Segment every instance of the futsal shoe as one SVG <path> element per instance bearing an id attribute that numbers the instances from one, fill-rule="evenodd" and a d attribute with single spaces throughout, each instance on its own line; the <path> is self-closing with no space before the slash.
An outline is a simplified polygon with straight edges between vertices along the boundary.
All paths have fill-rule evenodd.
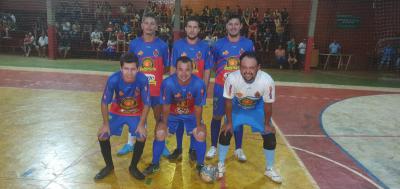
<path id="1" fill-rule="evenodd" d="M 167 158 L 170 160 L 180 160 L 182 157 L 182 149 L 178 149 L 178 148 L 174 150 L 172 154 L 170 154 Z"/>
<path id="2" fill-rule="evenodd" d="M 143 172 L 144 175 L 146 176 L 154 173 L 159 171 L 159 168 L 160 170 L 159 164 L 150 164 Z"/>
<path id="3" fill-rule="evenodd" d="M 104 178 L 111 173 L 114 169 L 114 167 L 112 166 L 107 166 L 105 167 L 99 171 L 100 172 L 96 174 L 94 178 L 94 180 L 100 180 Z"/>
<path id="4" fill-rule="evenodd" d="M 197 157 L 196 152 L 194 149 L 189 149 L 189 157 L 191 161 L 196 161 Z"/>
<path id="5" fill-rule="evenodd" d="M 225 167 L 224 163 L 220 163 L 219 161 L 217 168 L 218 166 L 218 170 L 217 179 L 222 179 L 220 178 L 224 177 L 225 171 Z"/>
<path id="6" fill-rule="evenodd" d="M 129 144 L 125 144 L 117 153 L 118 157 L 119 156 L 125 155 L 131 152 L 133 152 L 134 146 Z"/>
<path id="7" fill-rule="evenodd" d="M 238 149 L 236 149 L 234 153 L 236 157 L 237 157 L 239 161 L 243 162 L 247 161 L 247 159 L 242 149 L 240 148 Z"/>
<path id="8" fill-rule="evenodd" d="M 276 183 L 280 183 L 278 184 L 282 183 L 282 177 L 272 168 L 268 169 L 267 169 L 264 174 L 266 176 L 274 182 Z"/>
<path id="9" fill-rule="evenodd" d="M 213 146 L 211 146 L 211 147 L 207 153 L 206 156 L 207 159 L 211 159 L 215 157 L 217 152 L 217 148 Z"/>
<path id="10" fill-rule="evenodd" d="M 129 170 L 130 174 L 135 178 L 138 180 L 142 180 L 145 179 L 145 175 L 138 170 L 137 167 L 130 167 Z"/>

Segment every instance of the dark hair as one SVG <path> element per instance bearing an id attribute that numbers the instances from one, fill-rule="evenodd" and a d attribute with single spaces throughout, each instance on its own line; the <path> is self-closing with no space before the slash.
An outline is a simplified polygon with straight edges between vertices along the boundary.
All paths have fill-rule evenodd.
<path id="1" fill-rule="evenodd" d="M 190 63 L 190 66 L 192 66 L 192 61 L 189 57 L 185 56 L 183 56 L 179 57 L 176 61 L 176 67 L 178 64 L 178 62 L 186 63 Z"/>
<path id="2" fill-rule="evenodd" d="M 250 58 L 252 58 L 256 60 L 258 66 L 260 64 L 260 60 L 259 62 L 256 54 L 256 53 L 251 51 L 247 51 L 243 53 L 240 55 L 240 64 L 245 57 Z"/>
<path id="3" fill-rule="evenodd" d="M 135 63 L 137 68 L 138 66 L 138 62 L 139 64 L 138 57 L 133 53 L 128 52 L 123 54 L 122 54 L 120 58 L 120 64 L 121 68 L 124 64 L 125 63 Z"/>
<path id="4" fill-rule="evenodd" d="M 238 19 L 241 24 L 242 22 L 242 21 L 239 15 L 235 14 L 233 14 L 229 16 L 227 20 L 227 24 L 230 20 L 234 19 Z"/>
<path id="5" fill-rule="evenodd" d="M 145 18 L 153 18 L 157 24 L 158 22 L 158 21 L 155 15 L 150 13 L 148 14 L 143 15 L 141 22 L 143 22 Z"/>
<path id="6" fill-rule="evenodd" d="M 190 17 L 186 19 L 185 26 L 186 27 L 188 23 L 188 22 L 192 21 L 197 22 L 199 27 L 200 27 L 200 22 L 198 17 L 194 16 L 190 16 Z"/>

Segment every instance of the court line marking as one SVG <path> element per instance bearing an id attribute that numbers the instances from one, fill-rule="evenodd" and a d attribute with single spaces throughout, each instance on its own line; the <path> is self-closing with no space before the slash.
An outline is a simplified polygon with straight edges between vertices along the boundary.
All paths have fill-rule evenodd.
<path id="1" fill-rule="evenodd" d="M 319 189 L 320 188 L 315 180 L 304 164 L 302 160 L 298 157 L 297 153 L 291 148 L 291 146 L 287 140 L 285 136 L 279 128 L 279 127 L 274 120 L 274 119 L 271 118 L 272 124 L 275 126 L 276 130 L 281 137 L 283 141 L 286 145 L 288 148 L 288 149 L 292 154 L 295 158 L 296 160 L 299 164 L 301 168 L 305 171 L 306 177 L 308 177 L 311 182 L 311 183 L 314 187 L 315 188 Z"/>
<path id="2" fill-rule="evenodd" d="M 378 87 L 365 86 L 349 85 L 326 84 L 307 83 L 295 82 L 289 82 L 275 81 L 275 84 L 278 86 L 304 87 L 321 88 L 345 89 L 356 90 L 377 91 L 388 92 L 400 92 L 400 88 Z M 6 70 L 25 71 L 40 71 L 45 72 L 66 73 L 79 74 L 96 75 L 100 75 L 107 76 L 113 73 L 114 72 L 101 71 L 81 70 L 65 69 L 45 68 L 23 67 L 4 66 L 0 66 L 0 69 Z M 210 82 L 214 82 L 214 78 L 210 78 Z"/>
<path id="3" fill-rule="evenodd" d="M 383 189 L 383 187 L 382 187 L 376 183 L 374 181 L 363 175 L 357 171 L 345 165 L 331 159 L 313 152 L 303 149 L 294 146 L 290 146 L 290 148 L 307 153 L 308 154 L 315 156 L 330 162 L 345 169 L 362 178 L 371 184 L 380 189 Z"/>

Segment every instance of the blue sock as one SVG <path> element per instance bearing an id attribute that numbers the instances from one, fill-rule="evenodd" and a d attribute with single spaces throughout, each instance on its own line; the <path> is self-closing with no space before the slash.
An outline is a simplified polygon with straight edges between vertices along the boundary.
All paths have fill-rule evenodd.
<path id="1" fill-rule="evenodd" d="M 234 131 L 235 145 L 235 149 L 237 149 L 242 148 L 243 134 L 243 125 L 242 125 L 238 127 L 237 131 Z"/>
<path id="2" fill-rule="evenodd" d="M 165 140 L 161 141 L 155 140 L 153 142 L 153 155 L 152 164 L 159 164 L 160 159 L 165 145 Z"/>
<path id="3" fill-rule="evenodd" d="M 175 134 L 176 135 L 177 149 L 182 149 L 182 144 L 184 132 L 184 126 L 183 124 L 179 124 Z"/>
<path id="4" fill-rule="evenodd" d="M 220 143 L 219 148 L 219 153 L 218 155 L 219 159 L 219 163 L 224 163 L 224 162 L 226 158 L 226 156 L 229 150 L 229 145 L 221 145 Z"/>
<path id="5" fill-rule="evenodd" d="M 265 158 L 266 162 L 266 168 L 269 169 L 273 168 L 274 162 L 274 160 L 275 150 L 268 150 L 264 149 Z"/>
<path id="6" fill-rule="evenodd" d="M 202 142 L 195 140 L 194 146 L 196 151 L 197 160 L 197 164 L 200 165 L 204 164 L 204 160 L 206 151 L 206 141 L 202 141 Z"/>
<path id="7" fill-rule="evenodd" d="M 211 124 L 211 145 L 217 147 L 218 140 L 221 124 L 221 120 L 212 119 Z"/>
<path id="8" fill-rule="evenodd" d="M 195 145 L 196 140 L 192 134 L 190 137 L 190 144 L 189 149 L 195 149 L 194 143 Z"/>

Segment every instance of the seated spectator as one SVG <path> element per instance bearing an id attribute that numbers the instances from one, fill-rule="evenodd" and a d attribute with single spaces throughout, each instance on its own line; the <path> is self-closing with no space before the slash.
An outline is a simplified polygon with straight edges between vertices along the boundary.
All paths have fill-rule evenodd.
<path id="1" fill-rule="evenodd" d="M 95 29 L 91 34 L 90 36 L 91 40 L 92 49 L 95 50 L 100 51 L 99 47 L 103 44 L 103 40 L 102 42 L 103 36 L 102 32 L 101 32 L 97 29 Z"/>
<path id="2" fill-rule="evenodd" d="M 302 39 L 304 40 L 298 45 L 299 59 L 301 65 L 304 66 L 305 57 L 306 53 L 306 39 Z"/>
<path id="3" fill-rule="evenodd" d="M 249 26 L 248 35 L 247 37 L 250 39 L 254 39 L 254 42 L 257 43 L 257 37 L 258 29 L 257 24 L 258 23 L 254 22 Z"/>
<path id="4" fill-rule="evenodd" d="M 64 58 L 66 58 L 68 53 L 71 48 L 71 38 L 69 33 L 65 32 L 59 34 L 59 46 L 58 51 L 59 49 L 59 55 L 63 57 Z"/>
<path id="5" fill-rule="evenodd" d="M 125 36 L 124 32 L 123 32 L 120 30 L 116 32 L 116 40 L 117 40 L 116 42 L 117 52 L 120 52 L 119 47 L 120 49 L 120 45 L 122 45 L 123 49 L 123 52 L 127 51 L 126 50 L 126 43 L 125 38 L 126 40 Z"/>
<path id="6" fill-rule="evenodd" d="M 378 67 L 379 71 L 380 70 L 385 66 L 389 67 L 391 62 L 393 61 L 391 60 L 394 60 L 395 53 L 395 49 L 394 48 L 393 49 L 391 45 L 387 45 L 387 47 L 386 45 L 382 51 L 382 55 L 380 63 Z"/>
<path id="7" fill-rule="evenodd" d="M 265 52 L 269 52 L 269 45 L 271 41 L 273 35 L 270 29 L 271 28 L 266 27 L 264 32 L 261 32 L 261 43 L 263 43 L 259 46 L 263 49 L 260 50 L 265 50 Z"/>
<path id="8" fill-rule="evenodd" d="M 35 43 L 35 39 L 31 32 L 30 31 L 27 35 L 26 33 L 23 41 L 23 48 L 22 46 L 24 53 L 24 54 L 26 57 L 30 56 L 30 53 L 32 49 L 33 48 L 37 49 L 37 47 Z"/>
<path id="9" fill-rule="evenodd" d="M 286 62 L 286 53 L 284 48 L 282 48 L 282 45 L 279 45 L 277 49 L 275 51 L 275 55 L 277 64 L 278 64 L 280 69 L 283 69 L 283 67 Z"/>
<path id="10" fill-rule="evenodd" d="M 293 66 L 296 65 L 296 64 L 298 61 L 296 57 L 296 55 L 292 50 L 290 53 L 289 51 L 288 61 L 290 69 L 293 69 Z"/>
<path id="11" fill-rule="evenodd" d="M 107 43 L 107 47 L 104 49 L 104 53 L 106 57 L 106 58 L 110 60 L 115 58 L 116 56 L 116 48 L 117 42 L 115 36 L 111 36 Z"/>
<path id="12" fill-rule="evenodd" d="M 38 41 L 38 45 L 39 51 L 38 49 L 39 57 L 46 57 L 47 53 L 48 42 L 48 38 L 45 33 L 41 33 L 43 34 L 39 37 Z"/>
<path id="13" fill-rule="evenodd" d="M 341 48 L 340 44 L 334 40 L 329 46 L 329 53 L 332 54 L 340 54 Z"/>

